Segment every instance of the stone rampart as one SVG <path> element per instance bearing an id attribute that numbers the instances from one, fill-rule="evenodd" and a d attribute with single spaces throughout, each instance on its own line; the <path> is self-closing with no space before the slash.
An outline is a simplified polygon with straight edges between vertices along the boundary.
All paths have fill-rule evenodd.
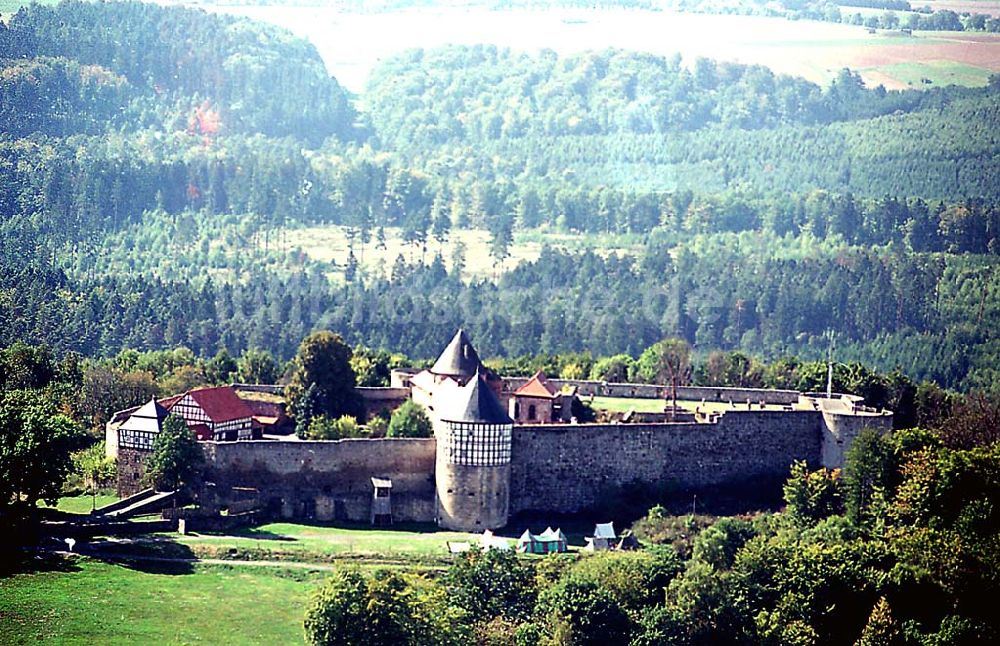
<path id="1" fill-rule="evenodd" d="M 830 469 L 843 467 L 846 453 L 855 439 L 864 429 L 869 428 L 884 434 L 892 429 L 893 416 L 888 413 L 859 414 L 850 412 L 834 410 L 823 410 L 821 465 Z"/>
<path id="2" fill-rule="evenodd" d="M 256 488 L 261 505 L 269 514 L 323 520 L 368 521 L 373 492 L 371 476 L 387 477 L 392 480 L 392 511 L 394 520 L 427 522 L 434 520 L 434 503 L 435 439 L 346 439 L 337 441 L 271 441 L 205 442 L 204 446 L 209 468 L 207 479 L 215 483 L 218 494 L 225 499 L 234 486 Z"/>
<path id="3" fill-rule="evenodd" d="M 511 514 L 526 511 L 553 512 L 577 512 L 592 506 L 605 491 L 636 481 L 647 483 L 668 483 L 679 488 L 692 489 L 759 478 L 771 481 L 785 477 L 793 460 L 805 459 L 812 467 L 820 466 L 822 414 L 814 411 L 730 411 L 713 423 L 683 423 L 602 425 L 596 424 L 516 426 L 513 435 L 511 478 Z"/>

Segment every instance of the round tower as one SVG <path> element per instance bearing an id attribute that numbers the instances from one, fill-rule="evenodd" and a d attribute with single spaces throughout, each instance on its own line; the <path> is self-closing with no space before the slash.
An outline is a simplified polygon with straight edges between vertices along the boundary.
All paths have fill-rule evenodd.
<path id="1" fill-rule="evenodd" d="M 513 424 L 495 395 L 477 371 L 465 386 L 458 385 L 435 391 L 436 482 L 437 522 L 440 527 L 460 531 L 480 531 L 502 527 L 507 524 L 509 509 L 511 438 Z"/>

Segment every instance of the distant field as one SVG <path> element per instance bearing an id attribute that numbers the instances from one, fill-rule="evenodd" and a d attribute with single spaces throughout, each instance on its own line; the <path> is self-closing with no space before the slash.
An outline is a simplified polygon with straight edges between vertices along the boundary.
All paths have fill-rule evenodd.
<path id="1" fill-rule="evenodd" d="M 457 242 L 466 245 L 464 278 L 491 278 L 496 274 L 509 270 L 521 263 L 538 260 L 543 244 L 564 248 L 593 247 L 594 240 L 589 241 L 583 235 L 553 234 L 533 232 L 527 235 L 516 233 L 509 257 L 499 266 L 495 266 L 490 250 L 490 234 L 483 230 L 455 230 L 443 245 L 431 240 L 423 257 L 424 262 L 430 263 L 436 254 L 440 252 L 449 271 L 453 268 L 453 258 Z M 320 225 L 287 230 L 285 248 L 299 248 L 307 255 L 316 260 L 336 262 L 338 269 L 335 273 L 341 277 L 349 256 L 348 242 L 344 227 L 333 225 Z M 362 258 L 360 243 L 356 243 L 355 254 L 364 269 L 370 272 L 390 274 L 396 258 L 401 255 L 409 262 L 418 262 L 422 259 L 420 247 L 404 244 L 399 228 L 386 228 L 385 248 L 378 248 L 374 240 L 366 245 Z M 631 247 L 612 238 L 600 241 L 598 252 L 604 255 L 629 251 Z"/>
<path id="2" fill-rule="evenodd" d="M 148 568 L 114 565 L 86 558 L 69 558 L 62 567 L 69 571 L 41 571 L 0 579 L 0 644 L 10 645 L 42 642 L 64 644 L 288 644 L 303 643 L 302 621 L 309 594 L 325 575 L 303 571 L 288 572 L 272 569 L 198 565 Z"/>
<path id="3" fill-rule="evenodd" d="M 869 34 L 866 28 L 814 21 L 744 16 L 708 15 L 609 9 L 504 10 L 449 8 L 420 9 L 366 14 L 347 14 L 321 7 L 196 5 L 209 10 L 241 15 L 283 26 L 314 42 L 332 74 L 353 92 L 363 91 L 370 69 L 382 59 L 409 48 L 484 43 L 531 52 L 547 47 L 563 55 L 594 49 L 619 48 L 669 56 L 679 52 L 689 64 L 698 56 L 743 63 L 765 65 L 780 73 L 801 76 L 818 83 L 827 83 L 844 67 L 860 70 L 868 84 L 883 84 L 890 89 L 904 88 L 915 73 L 909 70 L 899 79 L 886 66 L 907 62 L 932 69 L 915 74 L 932 79 L 933 67 L 943 61 L 1000 72 L 1000 35 L 922 32 L 906 38 L 898 32 Z M 955 81 L 982 86 L 982 74 L 955 75 Z"/>
<path id="4" fill-rule="evenodd" d="M 929 61 L 925 63 L 897 63 L 883 66 L 876 68 L 878 72 L 914 88 L 922 88 L 951 85 L 974 86 L 985 85 L 993 71 L 952 61 Z"/>
<path id="5" fill-rule="evenodd" d="M 911 6 L 915 8 L 930 7 L 933 11 L 950 10 L 960 14 L 964 13 L 1000 16 L 1000 0 L 916 0 L 911 2 Z"/>

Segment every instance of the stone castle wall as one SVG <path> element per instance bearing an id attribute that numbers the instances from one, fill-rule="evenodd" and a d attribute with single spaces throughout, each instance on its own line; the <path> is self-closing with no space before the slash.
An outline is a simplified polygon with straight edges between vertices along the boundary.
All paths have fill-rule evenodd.
<path id="1" fill-rule="evenodd" d="M 143 489 L 142 481 L 145 475 L 145 463 L 150 452 L 123 447 L 116 449 L 117 468 L 116 481 L 117 496 L 122 497 L 130 496 L 137 493 Z M 117 447 L 117 440 L 114 445 Z"/>
<path id="2" fill-rule="evenodd" d="M 845 454 L 856 437 L 866 428 L 876 429 L 883 433 L 892 430 L 892 415 L 859 415 L 827 410 L 822 412 L 824 424 L 822 426 L 823 437 L 821 463 L 825 468 L 843 468 Z"/>
<path id="3" fill-rule="evenodd" d="M 891 428 L 892 415 L 858 414 L 835 402 L 807 410 L 732 410 L 710 423 L 588 424 L 515 425 L 513 432 L 508 495 L 510 515 L 526 511 L 569 513 L 586 510 L 615 488 L 639 481 L 650 485 L 663 483 L 687 490 L 758 478 L 769 485 L 786 477 L 791 463 L 802 458 L 812 467 L 841 467 L 845 450 L 863 427 Z M 428 439 L 351 439 L 335 441 L 255 441 L 203 443 L 209 467 L 206 477 L 222 500 L 233 499 L 233 488 L 253 487 L 265 512 L 273 516 L 368 522 L 372 500 L 371 476 L 391 478 L 393 520 L 434 522 L 437 514 L 435 486 L 455 479 L 447 476 L 436 484 L 436 440 Z M 123 494 L 139 490 L 135 475 L 142 473 L 143 452 L 119 450 L 119 489 Z M 463 504 L 483 505 L 481 500 L 462 500 Z"/>
<path id="4" fill-rule="evenodd" d="M 594 424 L 519 426 L 514 429 L 511 476 L 511 511 L 576 512 L 591 506 L 609 489 L 638 480 L 647 483 L 668 483 L 681 488 L 697 488 L 756 478 L 772 480 L 785 477 L 793 460 L 805 459 L 813 468 L 820 466 L 822 415 L 814 411 L 730 411 L 715 423 L 641 424 L 602 425 Z"/>
<path id="5" fill-rule="evenodd" d="M 256 487 L 262 507 L 270 513 L 288 518 L 293 517 L 368 522 L 373 492 L 371 476 L 386 477 L 392 480 L 391 504 L 394 521 L 431 521 L 434 517 L 435 440 L 431 439 L 346 439 L 337 441 L 273 441 L 205 442 L 204 446 L 209 467 L 206 479 L 215 483 L 218 494 L 224 498 L 233 487 Z"/>

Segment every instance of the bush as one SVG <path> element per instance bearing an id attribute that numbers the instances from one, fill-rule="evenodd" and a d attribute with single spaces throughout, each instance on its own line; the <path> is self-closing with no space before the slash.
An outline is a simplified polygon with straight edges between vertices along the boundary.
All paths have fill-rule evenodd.
<path id="1" fill-rule="evenodd" d="M 569 574 L 576 579 L 591 581 L 604 591 L 608 592 L 619 606 L 630 613 L 637 613 L 642 609 L 663 601 L 665 589 L 673 578 L 683 570 L 680 559 L 672 548 L 665 546 L 655 546 L 653 550 L 630 552 L 599 552 L 581 559 L 574 565 Z"/>
<path id="2" fill-rule="evenodd" d="M 381 438 L 386 436 L 388 426 L 388 422 L 382 417 L 376 416 L 367 423 L 368 435 L 373 438 Z"/>
<path id="3" fill-rule="evenodd" d="M 423 438 L 430 437 L 433 431 L 431 422 L 424 410 L 420 405 L 411 400 L 406 400 L 393 414 L 388 425 L 386 436 L 400 438 Z"/>
<path id="4" fill-rule="evenodd" d="M 595 583 L 570 576 L 543 593 L 539 601 L 539 610 L 547 619 L 550 626 L 550 633 L 558 633 L 570 643 L 578 646 L 628 643 L 632 629 L 631 620 L 610 594 Z"/>
<path id="5" fill-rule="evenodd" d="M 719 570 L 731 568 L 735 559 L 736 553 L 752 538 L 757 534 L 752 522 L 736 518 L 723 518 L 710 527 L 701 532 L 694 541 L 693 548 L 693 558 L 706 563 Z"/>
<path id="6" fill-rule="evenodd" d="M 378 569 L 368 575 L 352 568 L 338 571 L 313 595 L 305 615 L 304 625 L 307 642 L 314 645 L 363 646 L 402 646 L 431 644 L 456 645 L 468 643 L 470 637 L 463 613 L 447 603 L 446 595 L 441 587 L 418 577 L 407 578 L 390 570 Z"/>
<path id="7" fill-rule="evenodd" d="M 336 440 L 340 439 L 362 437 L 363 433 L 354 417 L 345 415 L 335 419 L 320 415 L 312 418 L 303 439 L 318 440 Z"/>
<path id="8" fill-rule="evenodd" d="M 810 473 L 805 461 L 797 461 L 792 465 L 790 476 L 783 487 L 783 495 L 787 506 L 786 511 L 796 524 L 803 527 L 814 525 L 819 521 L 840 511 L 842 504 L 840 471 L 821 469 Z"/>
<path id="9" fill-rule="evenodd" d="M 473 549 L 463 554 L 449 569 L 443 580 L 453 603 L 464 609 L 477 621 L 488 621 L 501 616 L 513 620 L 527 620 L 535 603 L 536 593 L 535 581 L 531 568 L 521 561 L 515 553 L 509 551 Z"/>

